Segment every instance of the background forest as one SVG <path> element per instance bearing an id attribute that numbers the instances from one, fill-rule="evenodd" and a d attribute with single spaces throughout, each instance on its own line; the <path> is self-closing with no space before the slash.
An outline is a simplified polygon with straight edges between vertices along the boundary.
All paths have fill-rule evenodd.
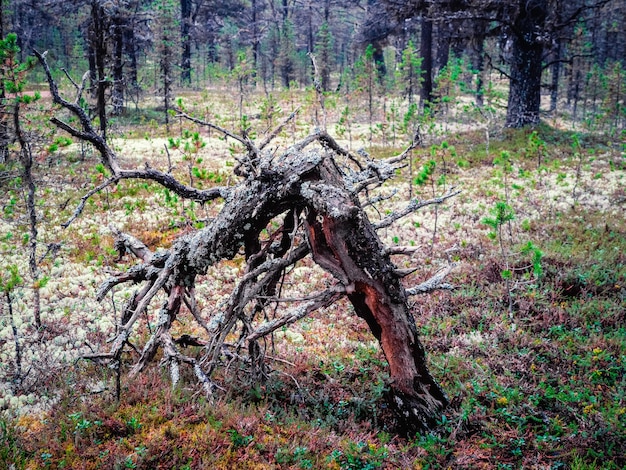
<path id="1" fill-rule="evenodd" d="M 0 206 L 0 468 L 458 468 L 617 469 L 626 466 L 626 102 L 626 2 L 618 0 L 437 1 L 251 0 L 0 0 Z M 416 434 L 393 407 L 394 379 L 388 356 L 347 297 L 318 300 L 340 284 L 314 256 L 295 259 L 235 322 L 206 362 L 214 340 L 205 335 L 244 292 L 255 257 L 245 249 L 209 266 L 181 296 L 183 305 L 167 324 L 167 340 L 150 355 L 177 286 L 167 284 L 142 313 L 128 337 L 122 335 L 163 263 L 181 241 L 213 226 L 233 200 L 224 194 L 265 173 L 247 157 L 262 151 L 270 166 L 316 135 L 315 151 L 303 152 L 300 162 L 331 151 L 343 178 L 364 189 L 353 194 L 369 218 L 410 297 L 407 303 L 434 378 L 449 400 L 434 424 Z M 273 256 L 289 258 L 310 219 L 295 211 L 271 218 L 258 241 Z"/>
<path id="2" fill-rule="evenodd" d="M 222 2 L 185 0 L 139 1 L 38 1 L 3 2 L 3 31 L 16 33 L 21 61 L 35 49 L 48 52 L 56 67 L 81 75 L 88 69 L 91 91 L 100 83 L 109 93 L 112 116 L 137 105 L 143 93 L 150 90 L 163 98 L 166 109 L 172 105 L 172 87 L 198 89 L 212 84 L 237 82 L 241 93 L 250 87 L 268 94 L 273 90 L 311 86 L 313 74 L 307 53 L 314 52 L 318 57 L 322 89 L 345 97 L 368 88 L 379 109 L 385 96 L 400 96 L 412 104 L 414 95 L 431 104 L 449 100 L 456 94 L 473 96 L 480 107 L 496 83 L 510 81 L 513 92 L 507 104 L 515 110 L 537 113 L 539 91 L 550 97 L 546 109 L 553 113 L 568 111 L 574 122 L 601 122 L 608 131 L 623 128 L 623 63 L 626 49 L 624 5 L 614 0 L 506 2 L 493 1 L 445 2 L 344 1 L 330 0 L 315 2 L 293 0 Z M 538 122 L 538 116 L 508 116 L 507 125 L 517 127 Z M 366 69 L 372 65 L 376 69 L 375 80 Z"/>

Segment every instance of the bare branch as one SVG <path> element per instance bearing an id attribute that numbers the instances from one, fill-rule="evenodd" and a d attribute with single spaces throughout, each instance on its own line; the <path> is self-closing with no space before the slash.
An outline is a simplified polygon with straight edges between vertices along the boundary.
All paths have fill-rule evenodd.
<path id="1" fill-rule="evenodd" d="M 455 263 L 451 263 L 446 268 L 442 269 L 429 279 L 418 285 L 412 288 L 406 289 L 406 293 L 410 296 L 429 293 L 438 290 L 450 290 L 454 289 L 454 286 L 448 283 L 444 283 L 443 281 L 456 265 Z"/>
<path id="2" fill-rule="evenodd" d="M 376 205 L 378 203 L 388 200 L 392 198 L 398 193 L 398 189 L 393 189 L 393 190 L 390 194 L 386 195 L 379 195 L 375 197 L 369 199 L 360 205 L 364 208 L 370 206 Z"/>
<path id="3" fill-rule="evenodd" d="M 87 81 L 89 78 L 89 71 L 85 72 L 82 77 L 80 85 L 75 82 L 65 67 L 60 70 L 62 70 L 69 81 L 73 84 L 76 89 L 76 97 L 74 101 L 75 104 L 80 105 L 80 101 L 82 97 L 82 93 L 84 92 L 86 85 Z"/>
<path id="4" fill-rule="evenodd" d="M 310 144 L 315 141 L 319 140 L 319 131 L 308 136 L 292 146 L 286 151 L 289 152 L 300 152 Z"/>
<path id="5" fill-rule="evenodd" d="M 72 84 L 73 84 L 77 91 L 77 93 L 80 89 L 79 85 L 75 82 L 65 67 L 61 69 L 63 71 L 65 75 Z"/>
<path id="6" fill-rule="evenodd" d="M 210 201 L 219 198 L 226 198 L 230 190 L 225 187 L 217 187 L 201 190 L 191 187 L 181 183 L 169 173 L 166 173 L 150 168 L 143 170 L 120 170 L 118 175 L 119 179 L 138 179 L 151 180 L 172 191 L 183 198 L 202 203 Z"/>
<path id="7" fill-rule="evenodd" d="M 493 63 L 493 59 L 489 53 L 485 53 L 485 57 L 487 61 L 489 67 L 495 70 L 507 78 L 507 79 L 512 80 L 512 78 L 510 74 L 506 71 L 499 67 Z"/>
<path id="8" fill-rule="evenodd" d="M 373 185 L 380 185 L 384 182 L 394 177 L 396 171 L 407 165 L 398 165 L 405 160 L 413 149 L 420 145 L 421 139 L 418 128 L 411 144 L 402 152 L 398 155 L 384 160 L 372 161 L 367 161 L 367 169 L 362 168 L 359 164 L 362 171 L 357 177 L 354 182 L 354 187 L 353 192 L 358 193 Z M 340 149 L 333 149 L 337 152 L 341 154 Z"/>
<path id="9" fill-rule="evenodd" d="M 230 137 L 244 145 L 248 154 L 245 159 L 235 158 L 239 164 L 234 169 L 234 173 L 239 176 L 248 177 L 251 173 L 258 177 L 258 171 L 257 167 L 260 156 L 260 151 L 251 140 L 244 129 L 242 136 L 237 135 L 221 127 L 209 122 L 193 117 L 181 110 L 177 110 L 177 117 L 182 117 L 195 123 L 201 125 L 214 129 L 222 133 L 226 136 Z"/>
<path id="10" fill-rule="evenodd" d="M 166 153 L 168 164 L 168 168 L 167 173 L 170 174 L 173 168 L 171 160 L 171 156 L 167 144 L 164 143 L 164 148 Z"/>
<path id="11" fill-rule="evenodd" d="M 579 20 L 583 13 L 587 10 L 592 10 L 596 9 L 599 10 L 612 0 L 599 0 L 589 5 L 584 3 L 571 13 L 567 19 L 560 23 L 555 25 L 555 29 L 559 30 L 571 25 Z"/>
<path id="12" fill-rule="evenodd" d="M 415 272 L 420 268 L 418 267 L 411 267 L 413 268 L 399 269 L 395 269 L 394 272 L 395 275 L 400 278 L 405 277 Z"/>
<path id="13" fill-rule="evenodd" d="M 177 285 L 170 290 L 168 300 L 162 307 L 159 313 L 157 327 L 154 333 L 145 345 L 140 358 L 131 370 L 129 375 L 132 377 L 139 373 L 155 356 L 159 346 L 167 336 L 171 340 L 169 330 L 179 311 L 184 291 L 184 287 Z"/>
<path id="14" fill-rule="evenodd" d="M 99 192 L 112 184 L 119 181 L 119 177 L 112 177 L 105 181 L 101 184 L 91 190 L 82 197 L 80 202 L 72 215 L 66 222 L 61 225 L 63 228 L 67 228 L 82 212 L 88 199 L 95 194 Z"/>
<path id="15" fill-rule="evenodd" d="M 212 398 L 213 392 L 217 387 L 209 378 L 205 372 L 201 368 L 199 363 L 195 359 L 180 353 L 177 349 L 174 341 L 169 333 L 162 335 L 161 342 L 165 358 L 165 360 L 169 360 L 171 364 L 185 363 L 191 366 L 197 379 L 201 384 L 207 398 Z M 178 367 L 175 367 L 171 370 L 176 371 Z M 173 386 L 175 386 L 175 381 L 173 380 Z M 174 376 L 175 372 L 171 374 Z"/>
<path id="16" fill-rule="evenodd" d="M 318 136 L 318 140 L 325 146 L 334 151 L 338 154 L 349 158 L 352 162 L 356 164 L 361 171 L 365 169 L 361 163 L 359 162 L 358 157 L 353 154 L 339 145 L 334 138 L 333 138 L 325 131 L 320 132 Z"/>
<path id="17" fill-rule="evenodd" d="M 353 193 L 357 194 L 366 189 L 371 189 L 372 184 L 374 187 L 381 186 L 386 181 L 392 179 L 395 175 L 397 170 L 401 169 L 403 165 L 395 166 L 397 165 L 390 165 L 385 161 L 368 162 L 368 169 L 359 174 L 354 182 Z"/>
<path id="18" fill-rule="evenodd" d="M 404 217 L 409 214 L 426 206 L 436 204 L 440 204 L 450 198 L 460 194 L 461 190 L 456 190 L 453 186 L 448 193 L 442 196 L 424 201 L 420 201 L 416 199 L 412 201 L 402 210 L 394 212 L 376 224 L 373 224 L 376 230 L 387 227 L 397 220 Z"/>
<path id="19" fill-rule="evenodd" d="M 203 329 L 209 334 L 209 327 L 208 325 L 201 316 L 198 310 L 197 304 L 195 296 L 195 288 L 191 287 L 187 289 L 187 294 L 183 299 L 187 307 L 192 314 L 194 318 Z"/>
<path id="20" fill-rule="evenodd" d="M 60 128 L 64 130 L 77 139 L 86 141 L 95 144 L 93 136 L 90 133 L 81 131 L 75 128 L 55 117 L 52 117 L 50 120 L 53 124 Z"/>
<path id="21" fill-rule="evenodd" d="M 300 111 L 300 107 L 298 107 L 286 118 L 267 136 L 265 138 L 259 145 L 259 150 L 263 150 L 283 129 L 298 113 Z"/>
<path id="22" fill-rule="evenodd" d="M 144 170 L 119 170 L 117 174 L 84 195 L 75 211 L 68 221 L 62 224 L 62 228 L 67 228 L 82 212 L 88 199 L 105 188 L 124 179 L 143 179 L 153 181 L 172 191 L 183 198 L 203 203 L 219 198 L 226 198 L 230 190 L 225 187 L 217 187 L 201 190 L 182 184 L 170 174 L 166 173 L 150 168 Z M 52 117 L 52 122 L 56 119 Z"/>
<path id="23" fill-rule="evenodd" d="M 419 127 L 415 134 L 414 138 L 410 145 L 402 152 L 398 155 L 394 157 L 390 157 L 389 159 L 385 160 L 386 163 L 391 165 L 403 161 L 407 157 L 412 150 L 419 146 L 421 142 L 421 138 L 419 134 Z"/>
<path id="24" fill-rule="evenodd" d="M 321 130 L 325 133 L 327 129 L 327 121 L 323 90 L 322 89 L 322 83 L 315 56 L 312 52 L 308 52 L 307 54 L 311 60 L 313 66 L 314 74 L 314 87 L 316 91 L 317 98 L 320 105 L 322 115 L 322 119 Z"/>
<path id="25" fill-rule="evenodd" d="M 383 251 L 383 255 L 412 255 L 416 252 L 421 249 L 421 246 L 395 246 L 391 247 L 386 247 Z"/>
<path id="26" fill-rule="evenodd" d="M 316 299 L 310 301 L 305 304 L 291 310 L 281 317 L 271 321 L 266 322 L 261 325 L 245 339 L 249 341 L 253 341 L 269 334 L 285 325 L 291 324 L 317 310 L 332 304 L 340 297 L 346 293 L 345 287 L 339 284 L 316 295 Z"/>
<path id="27" fill-rule="evenodd" d="M 256 155 L 260 152 L 255 148 L 250 148 L 250 140 L 243 137 L 235 134 L 222 127 L 212 123 L 194 117 L 188 114 L 181 110 L 177 110 L 177 114 L 176 117 L 182 117 L 190 121 L 203 126 L 208 127 L 217 131 L 239 142 L 245 146 L 249 150 Z"/>
<path id="28" fill-rule="evenodd" d="M 121 326 L 122 335 L 129 333 L 138 317 L 141 315 L 152 299 L 165 284 L 168 280 L 170 275 L 172 272 L 174 263 L 168 263 L 168 266 L 165 267 L 156 280 L 152 283 L 150 288 L 143 298 L 140 300 L 132 314 L 125 324 Z M 116 340 L 119 346 L 120 341 Z"/>
<path id="29" fill-rule="evenodd" d="M 102 301 L 108 292 L 114 287 L 119 284 L 131 281 L 135 283 L 146 280 L 146 266 L 142 264 L 134 266 L 124 273 L 109 278 L 104 282 L 100 286 L 96 293 L 96 299 L 98 302 Z"/>
<path id="30" fill-rule="evenodd" d="M 100 152 L 102 163 L 115 175 L 119 171 L 119 167 L 115 153 L 108 146 L 104 138 L 95 130 L 89 117 L 84 109 L 77 103 L 72 103 L 62 98 L 59 92 L 58 87 L 52 76 L 49 66 L 45 57 L 35 49 L 34 53 L 44 68 L 52 97 L 54 103 L 58 104 L 70 111 L 78 118 L 83 130 L 79 131 L 55 118 L 50 119 L 54 124 L 60 127 L 76 137 L 92 143 Z"/>
<path id="31" fill-rule="evenodd" d="M 92 143 L 100 153 L 102 162 L 113 175 L 108 181 L 90 191 L 82 200 L 71 219 L 62 226 L 67 227 L 81 213 L 88 198 L 105 188 L 105 187 L 122 179 L 142 179 L 154 181 L 184 198 L 203 203 L 221 197 L 226 197 L 228 190 L 222 187 L 200 190 L 184 185 L 169 174 L 170 167 L 167 174 L 150 168 L 143 170 L 124 170 L 119 167 L 116 154 L 106 142 L 104 138 L 95 130 L 89 117 L 85 111 L 78 103 L 72 103 L 61 97 L 56 83 L 53 78 L 48 64 L 44 56 L 35 50 L 35 54 L 44 68 L 53 100 L 76 116 L 81 124 L 82 130 L 75 128 L 55 117 L 51 118 L 52 123 L 79 139 Z M 227 134 L 243 143 L 252 151 L 256 152 L 244 139 L 219 128 Z M 185 115 L 188 119 L 218 128 L 210 124 Z M 76 87 L 78 85 L 72 81 Z"/>

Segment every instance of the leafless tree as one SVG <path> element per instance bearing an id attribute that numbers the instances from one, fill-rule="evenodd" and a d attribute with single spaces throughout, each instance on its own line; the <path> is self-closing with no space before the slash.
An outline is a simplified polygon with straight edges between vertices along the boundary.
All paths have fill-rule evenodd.
<path id="1" fill-rule="evenodd" d="M 394 177 L 414 143 L 401 155 L 381 161 L 353 154 L 344 149 L 323 129 L 279 153 L 269 150 L 268 144 L 295 115 L 288 117 L 261 142 L 254 142 L 220 127 L 180 112 L 180 116 L 218 131 L 240 143 L 246 149 L 233 171 L 240 179 L 235 186 L 200 189 L 184 185 L 170 174 L 151 168 L 123 169 L 115 152 L 92 126 L 91 122 L 77 103 L 66 100 L 60 95 L 44 57 L 37 54 L 46 71 L 53 100 L 77 117 L 79 127 L 54 117 L 53 123 L 77 138 L 89 141 L 99 150 L 102 162 L 112 174 L 109 179 L 86 194 L 67 225 L 80 214 L 87 199 L 97 192 L 124 179 L 141 179 L 155 181 L 184 198 L 202 203 L 220 198 L 224 200 L 223 207 L 217 216 L 207 227 L 179 238 L 169 250 L 153 252 L 132 235 L 117 232 L 117 247 L 121 254 L 131 253 L 141 260 L 136 266 L 107 280 L 98 290 L 97 297 L 101 300 L 115 285 L 130 282 L 140 285 L 123 311 L 117 334 L 108 351 L 90 356 L 94 360 L 118 363 L 136 328 L 145 318 L 144 313 L 160 291 L 165 291 L 167 299 L 159 310 L 157 324 L 130 373 L 139 374 L 162 351 L 174 382 L 178 381 L 180 365 L 188 364 L 208 395 L 214 392 L 213 372 L 230 354 L 225 339 L 235 331 L 240 339 L 236 347 L 248 350 L 246 359 L 255 377 L 262 378 L 266 375 L 262 338 L 345 296 L 380 343 L 390 369 L 391 403 L 406 431 L 424 430 L 434 426 L 448 402 L 445 394 L 430 374 L 408 302 L 409 296 L 452 287 L 443 280 L 451 266 L 415 287 L 405 288 L 400 280 L 407 274 L 392 262 L 391 255 L 403 252 L 385 246 L 376 232 L 424 206 L 440 204 L 459 192 L 455 190 L 429 200 L 415 200 L 376 223 L 371 222 L 364 208 L 377 202 L 369 197 L 369 192 Z M 195 296 L 196 282 L 211 266 L 241 254 L 245 255 L 245 271 L 225 304 L 212 313 L 198 311 Z M 283 298 L 280 284 L 291 268 L 307 256 L 333 277 L 324 290 L 299 298 Z M 184 335 L 178 338 L 172 337 L 172 324 L 188 311 L 197 328 L 205 332 L 201 338 Z M 180 344 L 204 345 L 201 353 L 195 356 L 184 353 Z M 282 314 L 270 319 L 263 314 L 269 307 L 279 308 Z"/>

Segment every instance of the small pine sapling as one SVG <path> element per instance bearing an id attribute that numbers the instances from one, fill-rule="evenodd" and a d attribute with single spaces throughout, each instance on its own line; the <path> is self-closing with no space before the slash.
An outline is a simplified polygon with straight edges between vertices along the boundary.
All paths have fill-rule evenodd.
<path id="1" fill-rule="evenodd" d="M 412 140 L 414 146 L 419 146 L 421 143 L 420 126 L 417 118 L 418 112 L 418 107 L 416 103 L 409 103 L 407 110 L 403 116 L 402 121 L 400 124 L 400 130 L 411 142 Z M 413 157 L 412 152 L 409 155 L 409 177 L 412 182 L 414 178 L 413 175 L 414 171 L 413 164 Z M 413 199 L 413 185 L 409 185 L 409 199 Z"/>
<path id="2" fill-rule="evenodd" d="M 400 90 L 402 96 L 407 100 L 409 108 L 414 104 L 414 96 L 423 80 L 421 71 L 422 59 L 419 55 L 412 40 L 409 40 L 408 44 L 402 52 L 402 58 L 397 68 L 396 77 L 396 82 Z"/>
<path id="3" fill-rule="evenodd" d="M 527 143 L 526 154 L 528 157 L 537 159 L 537 169 L 540 169 L 543 163 L 544 156 L 547 156 L 547 145 L 545 141 L 541 138 L 536 130 L 534 130 L 529 134 Z"/>
<path id="4" fill-rule="evenodd" d="M 489 234 L 489 238 L 497 242 L 500 249 L 500 253 L 504 268 L 501 272 L 501 276 L 505 282 L 506 295 L 508 300 L 508 306 L 509 314 L 512 320 L 512 297 L 511 288 L 512 272 L 510 268 L 509 257 L 504 242 L 502 231 L 503 225 L 511 222 L 515 218 L 513 209 L 510 205 L 503 201 L 498 201 L 495 206 L 491 211 L 492 216 L 483 218 L 482 223 L 493 229 Z"/>
<path id="5" fill-rule="evenodd" d="M 543 252 L 530 241 L 521 248 L 521 254 L 526 256 L 530 255 L 530 259 L 532 266 L 533 274 L 536 279 L 540 279 L 543 274 L 542 260 L 543 256 Z"/>
<path id="6" fill-rule="evenodd" d="M 511 160 L 511 156 L 509 152 L 505 150 L 502 150 L 498 158 L 497 156 L 494 160 L 494 164 L 500 167 L 502 171 L 502 182 L 505 192 L 505 204 L 509 207 L 511 203 L 510 194 L 510 184 L 508 175 L 512 172 L 513 168 Z M 513 236 L 511 224 L 511 219 L 506 222 L 508 230 L 511 243 L 513 243 Z"/>
<path id="7" fill-rule="evenodd" d="M 348 143 L 349 141 L 348 149 L 351 150 L 352 148 L 352 137 L 350 121 L 350 106 L 346 105 L 344 109 L 341 112 L 340 118 L 337 123 L 335 129 L 336 133 L 341 137 L 344 138 L 347 132 L 348 136 Z"/>

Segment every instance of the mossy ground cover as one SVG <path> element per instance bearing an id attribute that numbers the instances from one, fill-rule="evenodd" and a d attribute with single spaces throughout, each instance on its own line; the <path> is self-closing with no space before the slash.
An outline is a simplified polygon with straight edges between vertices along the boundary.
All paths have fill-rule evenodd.
<path id="1" fill-rule="evenodd" d="M 178 235 L 208 224 L 221 205 L 195 206 L 152 184 L 125 181 L 91 199 L 81 217 L 67 230 L 59 229 L 86 190 L 105 177 L 92 153 L 76 144 L 42 154 L 38 169 L 42 243 L 62 243 L 57 256 L 44 259 L 42 269 L 49 280 L 42 290 L 44 331 L 35 333 L 29 323 L 30 288 L 26 281 L 16 292 L 15 307 L 20 316 L 20 338 L 29 372 L 20 390 L 12 389 L 14 338 L 4 316 L 1 331 L 3 393 L 0 426 L 0 468 L 332 468 L 345 469 L 402 468 L 623 468 L 626 464 L 626 224 L 624 214 L 626 161 L 623 138 L 572 132 L 544 125 L 534 130 L 492 132 L 488 146 L 482 131 L 429 135 L 427 145 L 414 151 L 411 172 L 408 167 L 382 193 L 398 192 L 388 203 L 389 210 L 404 204 L 410 195 L 423 199 L 457 184 L 464 192 L 444 207 L 427 209 L 383 231 L 386 243 L 421 247 L 412 257 L 396 257 L 399 268 L 422 267 L 404 280 L 410 287 L 453 261 L 456 265 L 449 278 L 457 289 L 412 299 L 412 308 L 434 374 L 448 393 L 452 403 L 434 433 L 417 436 L 397 436 L 393 417 L 386 406 L 386 364 L 378 345 L 347 303 L 339 303 L 275 334 L 268 345 L 269 380 L 255 384 L 236 362 L 216 372 L 224 389 L 209 402 L 198 390 L 190 373 L 172 390 L 165 370 L 153 367 L 135 379 L 121 378 L 121 401 L 115 402 L 115 372 L 77 359 L 93 349 L 106 348 L 120 304 L 132 292 L 121 290 L 98 305 L 93 292 L 109 272 L 127 269 L 134 260 L 117 258 L 108 226 L 113 224 L 145 241 L 151 248 L 168 247 Z M 169 141 L 155 110 L 121 118 L 113 124 L 121 157 L 138 165 L 167 166 L 167 151 L 177 177 L 205 185 L 227 184 L 232 175 L 232 144 L 185 123 L 176 123 L 169 132 L 184 143 L 165 149 Z M 8 167 L 1 182 L 5 198 L 0 236 L 3 267 L 23 263 L 27 240 L 19 182 Z M 211 269 L 198 289 L 200 306 L 209 312 L 230 292 L 242 270 L 237 258 Z M 324 285 L 324 274 L 304 262 L 292 274 L 294 287 L 303 295 Z M 353 123 L 354 145 L 364 145 L 374 158 L 399 151 L 380 138 L 372 147 L 364 123 Z M 486 222 L 500 202 L 507 203 L 515 217 L 498 232 Z M 302 135 L 311 129 L 312 99 L 294 125 Z M 225 101 L 213 116 L 223 125 L 236 124 Z M 193 132 L 200 132 L 206 144 L 193 151 L 183 141 L 193 141 Z M 262 136 L 267 118 L 250 118 Z M 285 93 L 283 109 L 295 98 Z M 289 144 L 293 128 L 281 137 Z M 431 159 L 436 164 L 419 177 Z"/>

